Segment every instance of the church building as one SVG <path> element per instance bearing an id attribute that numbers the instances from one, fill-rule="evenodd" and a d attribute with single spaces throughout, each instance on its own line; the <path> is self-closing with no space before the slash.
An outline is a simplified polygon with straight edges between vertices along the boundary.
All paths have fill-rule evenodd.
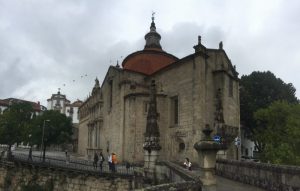
<path id="1" fill-rule="evenodd" d="M 78 153 L 92 159 L 94 153 L 102 151 L 105 156 L 109 153 L 116 153 L 119 161 L 127 161 L 136 163 L 144 161 L 144 150 L 145 136 L 150 97 L 150 91 L 151 83 L 155 83 L 156 91 L 156 98 L 157 122 L 159 134 L 159 143 L 161 147 L 159 160 L 183 161 L 185 157 L 189 157 L 192 161 L 197 161 L 197 153 L 193 145 L 203 138 L 202 129 L 208 126 L 214 130 L 212 134 L 221 137 L 221 141 L 227 144 L 228 150 L 217 153 L 219 157 L 231 159 L 236 158 L 238 150 L 234 144 L 234 139 L 239 133 L 240 122 L 239 97 L 239 84 L 238 74 L 223 48 L 222 41 L 217 49 L 207 48 L 201 43 L 201 37 L 198 37 L 198 44 L 194 45 L 195 52 L 180 59 L 173 55 L 164 51 L 160 43 L 161 36 L 156 30 L 153 16 L 149 32 L 145 36 L 145 45 L 143 50 L 134 52 L 126 57 L 122 62 L 122 66 L 110 66 L 102 83 L 96 79 L 91 95 L 83 102 L 79 109 L 79 124 Z"/>

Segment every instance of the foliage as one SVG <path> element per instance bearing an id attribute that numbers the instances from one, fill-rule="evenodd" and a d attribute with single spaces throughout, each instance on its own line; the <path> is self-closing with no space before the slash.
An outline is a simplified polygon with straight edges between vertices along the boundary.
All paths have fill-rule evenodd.
<path id="1" fill-rule="evenodd" d="M 21 186 L 21 191 L 52 191 L 54 190 L 54 186 L 53 179 L 50 179 L 49 181 L 48 179 L 44 185 L 38 185 L 36 181 L 39 181 L 37 180 L 34 181 L 36 182 L 29 182 L 29 184 L 25 185 L 25 184 Z"/>
<path id="2" fill-rule="evenodd" d="M 263 162 L 269 161 L 272 163 L 277 164 L 300 165 L 300 105 L 298 104 L 290 104 L 286 102 L 275 102 L 267 108 L 258 110 L 255 114 L 255 118 L 257 121 L 257 125 L 264 128 L 258 129 L 260 131 L 255 134 L 255 138 L 264 144 L 264 148 L 261 154 Z"/>
<path id="3" fill-rule="evenodd" d="M 21 187 L 21 191 L 45 191 L 45 189 L 43 189 L 43 187 L 37 184 L 33 184 L 35 185 L 24 185 Z"/>
<path id="4" fill-rule="evenodd" d="M 32 107 L 30 103 L 14 103 L 6 109 L 0 117 L 0 144 L 7 144 L 10 146 L 15 143 L 20 143 L 23 139 L 26 133 L 26 130 L 25 130 L 28 126 L 31 120 L 32 113 L 34 112 Z"/>
<path id="5" fill-rule="evenodd" d="M 72 129 L 72 125 L 71 118 L 68 117 L 64 114 L 62 114 L 57 111 L 54 110 L 44 111 L 43 115 L 37 116 L 33 121 L 29 129 L 29 131 L 31 135 L 30 140 L 32 144 L 40 145 L 42 141 L 42 137 L 43 137 L 44 145 L 45 147 L 49 146 L 53 144 L 59 144 L 66 143 L 71 141 Z M 44 137 L 43 134 L 43 129 L 44 131 Z"/>
<path id="6" fill-rule="evenodd" d="M 14 177 L 14 173 L 12 171 L 8 171 L 6 174 L 5 178 L 4 179 L 4 188 L 5 190 L 9 190 L 11 186 L 13 177 Z"/>
<path id="7" fill-rule="evenodd" d="M 241 77 L 240 86 L 241 86 L 240 95 L 240 106 L 241 122 L 249 138 L 253 140 L 260 151 L 264 148 L 261 142 L 255 138 L 254 134 L 263 131 L 262 127 L 258 127 L 254 119 L 254 114 L 257 110 L 262 108 L 266 108 L 272 103 L 279 100 L 286 101 L 289 103 L 298 103 L 298 100 L 295 95 L 296 91 L 294 87 L 291 83 L 285 84 L 280 78 L 276 78 L 274 74 L 269 71 L 263 72 L 256 71 L 247 76 L 247 75 Z"/>

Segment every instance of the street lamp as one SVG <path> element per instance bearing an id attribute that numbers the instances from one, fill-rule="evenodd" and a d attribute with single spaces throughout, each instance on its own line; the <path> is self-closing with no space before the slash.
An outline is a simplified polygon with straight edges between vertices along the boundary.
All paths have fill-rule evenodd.
<path id="1" fill-rule="evenodd" d="M 29 134 L 28 137 L 28 143 L 27 147 L 29 145 L 31 148 L 31 136 L 33 135 Z"/>
<path id="2" fill-rule="evenodd" d="M 41 150 L 41 157 L 44 149 L 44 136 L 45 124 L 46 122 L 50 122 L 50 120 L 44 120 L 43 123 L 42 136 Z M 44 162 L 44 158 L 43 156 L 43 160 Z"/>

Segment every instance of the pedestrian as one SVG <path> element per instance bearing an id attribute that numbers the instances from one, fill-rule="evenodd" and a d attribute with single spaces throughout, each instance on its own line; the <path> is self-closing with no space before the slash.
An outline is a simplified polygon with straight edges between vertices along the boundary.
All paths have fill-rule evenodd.
<path id="1" fill-rule="evenodd" d="M 192 164 L 189 159 L 190 158 L 185 158 L 185 160 L 184 164 L 185 168 L 186 168 L 191 171 L 191 168 Z"/>
<path id="2" fill-rule="evenodd" d="M 3 150 L 2 152 L 1 150 L 0 160 L 2 160 L 3 159 L 5 154 L 5 150 Z"/>
<path id="3" fill-rule="evenodd" d="M 97 152 L 94 153 L 94 158 L 93 165 L 95 169 L 97 169 L 97 165 L 99 158 Z"/>
<path id="4" fill-rule="evenodd" d="M 127 160 L 126 164 L 126 168 L 127 174 L 129 173 L 130 165 L 130 164 Z"/>
<path id="5" fill-rule="evenodd" d="M 30 147 L 28 157 L 28 161 L 32 161 L 32 147 Z"/>
<path id="6" fill-rule="evenodd" d="M 100 163 L 99 161 L 100 172 L 102 172 L 103 168 L 103 163 L 105 160 L 103 155 L 101 151 L 99 155 L 99 159 Z"/>
<path id="7" fill-rule="evenodd" d="M 109 170 L 112 171 L 112 155 L 108 155 L 108 160 Z"/>
<path id="8" fill-rule="evenodd" d="M 115 172 L 116 172 L 116 170 L 117 158 L 115 153 L 112 153 L 112 171 Z"/>
<path id="9" fill-rule="evenodd" d="M 66 150 L 65 150 L 66 164 L 70 164 L 69 163 L 68 151 Z"/>

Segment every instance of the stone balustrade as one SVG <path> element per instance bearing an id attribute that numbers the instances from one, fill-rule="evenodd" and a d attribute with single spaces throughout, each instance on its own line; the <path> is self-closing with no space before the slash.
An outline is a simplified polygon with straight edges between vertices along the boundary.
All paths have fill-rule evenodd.
<path id="1" fill-rule="evenodd" d="M 300 166 L 293 166 L 277 165 L 262 163 L 249 162 L 229 160 L 219 159 L 216 164 L 216 174 L 230 179 L 252 185 L 260 187 L 265 189 L 269 191 L 300 191 Z"/>

